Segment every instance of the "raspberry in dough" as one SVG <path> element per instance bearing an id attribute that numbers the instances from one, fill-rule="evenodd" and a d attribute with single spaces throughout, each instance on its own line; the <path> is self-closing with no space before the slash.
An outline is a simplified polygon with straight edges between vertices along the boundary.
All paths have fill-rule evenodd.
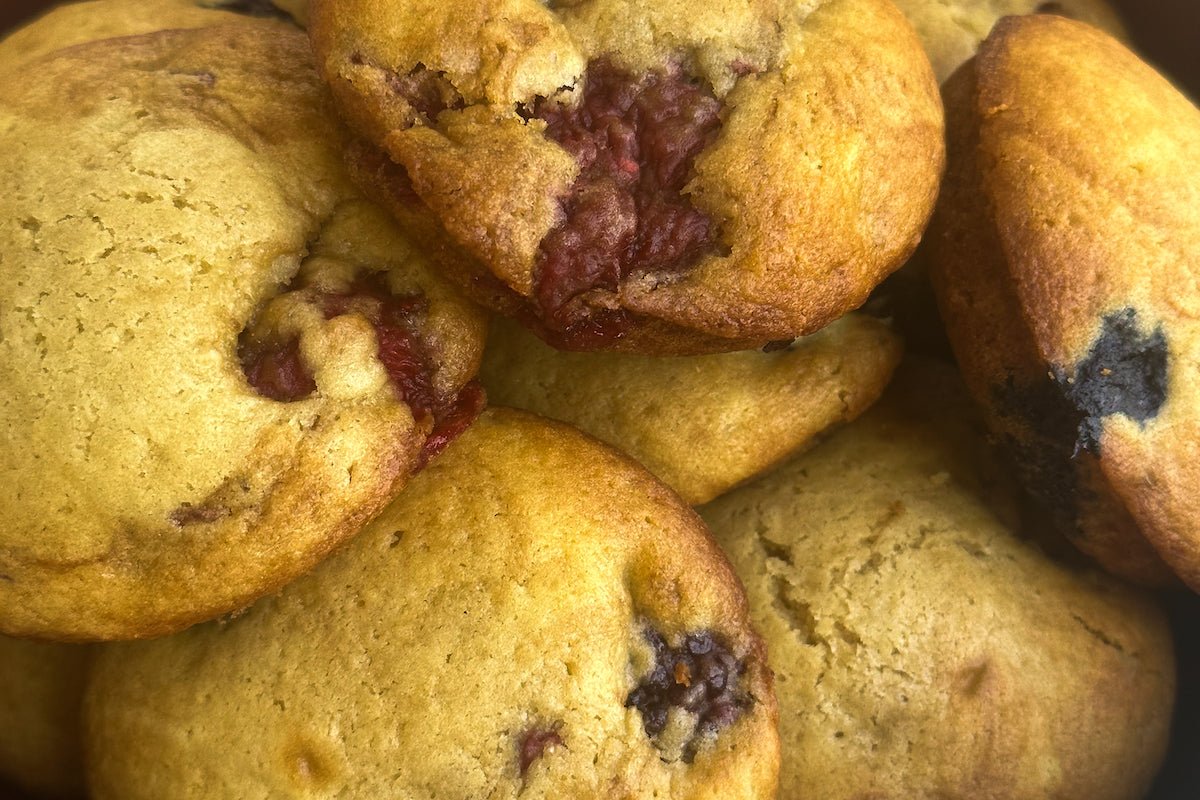
<path id="1" fill-rule="evenodd" d="M 749 626 L 744 594 L 728 563 L 700 521 L 673 493 L 627 459 L 569 427 L 516 411 L 489 410 L 341 553 L 232 621 L 210 623 L 160 640 L 115 645 L 103 653 L 88 691 L 86 723 L 91 789 L 96 800 L 268 798 L 312 795 L 417 800 L 685 799 L 758 800 L 774 796 L 779 757 L 774 694 L 762 642 Z"/>
<path id="2" fill-rule="evenodd" d="M 743 3 L 640 2 L 613 0 L 550 3 L 524 0 L 454 4 L 425 0 L 339 0 L 312 3 L 310 27 L 319 66 L 350 124 L 371 144 L 354 152 L 367 187 L 439 253 L 439 263 L 481 303 L 523 322 L 557 348 L 696 353 L 749 348 L 813 332 L 861 304 L 872 289 L 913 251 L 932 207 L 943 162 L 941 105 L 927 59 L 904 17 L 886 0 L 755 0 Z"/>
<path id="3" fill-rule="evenodd" d="M 1200 248 L 1200 175 L 1200 111 L 1151 68 L 1110 36 L 1080 23 L 1052 15 L 1004 19 L 992 32 L 975 61 L 966 63 L 947 84 L 953 158 L 935 228 L 934 279 L 949 335 L 974 395 L 1022 464 L 1028 490 L 1053 510 L 1065 532 L 1109 570 L 1147 583 L 1170 579 L 1159 558 L 1192 588 L 1200 588 L 1200 505 L 1194 489 L 1200 479 L 1200 374 L 1200 294 L 1193 275 Z"/>
<path id="4" fill-rule="evenodd" d="M 233 25 L 92 42 L 37 60 L 25 80 L 0 85 L 0 124 L 15 143 L 0 158 L 0 175 L 8 189 L 0 200 L 0 429 L 0 512 L 0 631 L 67 640 L 159 635 L 244 606 L 312 568 L 394 497 L 410 475 L 471 418 L 483 398 L 473 383 L 486 325 L 480 314 L 434 273 L 384 212 L 361 198 L 343 168 L 344 137 L 313 69 L 305 35 L 273 21 L 239 18 Z"/>

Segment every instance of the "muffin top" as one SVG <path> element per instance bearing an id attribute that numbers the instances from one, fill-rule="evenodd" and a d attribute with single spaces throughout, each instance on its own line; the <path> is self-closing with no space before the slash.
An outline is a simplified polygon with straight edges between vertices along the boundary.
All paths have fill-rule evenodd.
<path id="1" fill-rule="evenodd" d="M 69 640 L 160 634 L 241 607 L 309 568 L 386 503 L 429 453 L 425 442 L 458 425 L 460 393 L 476 368 L 484 330 L 482 318 L 435 275 L 389 221 L 354 190 L 341 163 L 343 136 L 310 63 L 306 37 L 275 22 L 245 18 L 232 25 L 93 42 L 50 55 L 29 68 L 29 79 L 0 86 L 0 125 L 12 143 L 0 158 L 0 171 L 9 189 L 0 201 L 0 289 L 7 301 L 0 315 L 0 468 L 5 476 L 0 501 L 7 523 L 0 532 L 0 630 Z"/>
<path id="2" fill-rule="evenodd" d="M 987 158 L 980 151 L 974 62 L 969 62 L 943 86 L 947 110 L 949 167 L 929 235 L 930 277 L 948 337 L 964 379 L 995 438 L 1009 451 L 1018 475 L 1034 503 L 1046 513 L 1060 533 L 1109 572 L 1149 587 L 1171 585 L 1178 580 L 1146 539 L 1102 472 L 1095 454 L 1077 447 L 1078 417 L 1054 384 L 1023 313 L 1000 238 L 996 212 L 982 183 L 981 165 Z"/>
<path id="3" fill-rule="evenodd" d="M 774 795 L 778 758 L 774 697 L 761 640 L 749 627 L 744 595 L 726 560 L 695 515 L 671 492 L 622 456 L 571 429 L 513 411 L 489 410 L 345 549 L 313 572 L 230 622 L 211 623 L 165 639 L 112 646 L 104 653 L 90 688 L 88 726 L 92 788 L 95 798 L 274 797 L 312 791 L 331 796 L 431 798 L 760 798 Z"/>
<path id="4" fill-rule="evenodd" d="M 86 0 L 58 5 L 34 21 L 12 32 L 0 41 L 0 72 L 20 66 L 51 52 L 95 40 L 148 33 L 166 29 L 183 29 L 205 27 L 236 22 L 241 15 L 290 19 L 268 0 Z"/>
<path id="5" fill-rule="evenodd" d="M 701 509 L 746 585 L 755 623 L 766 638 L 777 678 L 783 758 L 780 797 L 863 798 L 959 797 L 1032 800 L 1055 796 L 1130 800 L 1144 796 L 1166 752 L 1176 680 L 1172 643 L 1165 616 L 1150 598 L 1103 574 L 1052 560 L 1004 518 L 1007 488 L 997 480 L 967 398 L 949 368 L 932 363 L 904 365 L 881 403 L 813 450 L 775 472 Z"/>
<path id="6" fill-rule="evenodd" d="M 633 456 L 691 504 L 704 503 L 813 443 L 827 429 L 856 417 L 880 396 L 902 352 L 899 338 L 882 322 L 863 314 L 850 314 L 819 332 L 768 352 L 750 351 L 682 357 L 660 357 L 618 353 L 567 353 L 552 349 L 514 323 L 497 320 L 492 326 L 480 376 L 493 402 L 529 410 L 570 423 Z"/>
<path id="7" fill-rule="evenodd" d="M 314 2 L 310 29 L 318 62 L 348 120 L 395 169 L 379 171 L 371 192 L 392 195 L 399 217 L 429 216 L 457 250 L 438 262 L 480 302 L 520 320 L 560 349 L 693 353 L 741 349 L 812 332 L 861 304 L 871 289 L 910 254 L 930 213 L 943 160 L 941 107 L 926 58 L 904 17 L 884 0 L 768 1 L 691 4 L 677 0 L 650 4 L 613 0 L 548 4 L 530 0 L 453 5 L 422 0 Z"/>
<path id="8" fill-rule="evenodd" d="M 1200 199 L 1200 180 L 1192 167 L 1200 157 L 1200 111 L 1149 66 L 1111 37 L 1083 24 L 1051 15 L 1008 18 L 996 27 L 973 64 L 964 67 L 953 94 L 960 99 L 950 136 L 964 155 L 951 168 L 951 184 L 975 185 L 977 212 L 992 228 L 1000 270 L 993 282 L 1004 287 L 1023 341 L 1020 368 L 1007 399 L 1011 414 L 1045 437 L 1056 437 L 1058 461 L 1095 465 L 1085 488 L 1124 511 L 1171 568 L 1192 586 L 1200 585 L 1200 504 L 1192 490 L 1200 456 L 1200 421 L 1195 412 L 1200 336 L 1194 320 L 1200 304 L 1192 266 L 1200 248 L 1200 223 L 1193 211 Z M 958 280 L 955 254 L 947 247 L 946 283 Z M 947 205 L 947 237 L 963 222 L 955 209 Z M 976 313 L 969 309 L 951 321 L 951 337 Z"/>

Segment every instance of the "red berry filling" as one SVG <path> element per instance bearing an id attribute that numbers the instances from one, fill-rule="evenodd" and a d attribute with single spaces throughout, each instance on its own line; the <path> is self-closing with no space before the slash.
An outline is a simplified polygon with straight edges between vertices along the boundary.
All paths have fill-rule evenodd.
<path id="1" fill-rule="evenodd" d="M 520 741 L 518 757 L 520 775 L 524 776 L 533 762 L 540 758 L 547 748 L 558 746 L 563 746 L 564 742 L 558 732 L 559 727 L 556 725 L 548 728 L 534 728 L 525 732 Z"/>
<path id="2" fill-rule="evenodd" d="M 463 387 L 453 400 L 434 410 L 435 424 L 423 446 L 421 466 L 441 452 L 451 442 L 467 429 L 483 410 L 486 404 L 486 396 L 479 381 L 471 381 Z"/>
<path id="3" fill-rule="evenodd" d="M 375 329 L 378 344 L 377 355 L 399 397 L 408 404 L 417 418 L 430 414 L 438 403 L 432 385 L 432 366 L 418 335 L 417 317 L 425 312 L 427 304 L 421 295 L 393 296 L 384 284 L 378 272 L 368 277 L 360 276 L 348 294 L 326 294 L 321 297 L 324 315 L 328 320 L 355 311 L 369 320 Z"/>
<path id="4" fill-rule="evenodd" d="M 248 382 L 262 396 L 281 402 L 291 402 L 303 399 L 316 390 L 315 382 L 300 358 L 298 340 L 293 338 L 280 342 L 271 342 L 255 347 L 247 344 L 244 338 L 239 348 L 239 357 Z"/>
<path id="5" fill-rule="evenodd" d="M 682 195 L 697 155 L 714 140 L 721 126 L 721 103 L 708 91 L 678 70 L 637 76 L 603 59 L 589 63 L 581 103 L 570 108 L 539 100 L 532 116 L 547 121 L 546 135 L 563 146 L 580 164 L 580 173 L 563 205 L 564 219 L 542 240 L 535 275 L 535 295 L 543 322 L 566 341 L 620 338 L 628 323 L 622 311 L 590 308 L 576 299 L 596 289 L 614 293 L 629 274 L 684 272 L 718 247 L 716 224 Z"/>
<path id="6" fill-rule="evenodd" d="M 420 467 L 440 451 L 470 425 L 485 406 L 485 396 L 478 382 L 470 382 L 453 398 L 440 398 L 433 385 L 434 362 L 420 331 L 419 323 L 427 308 L 427 300 L 421 295 L 393 295 L 386 286 L 382 273 L 360 275 L 347 293 L 322 293 L 315 296 L 326 319 L 357 312 L 374 326 L 377 342 L 377 355 L 399 399 L 406 403 L 417 421 L 432 421 L 431 429 L 422 450 Z M 268 340 L 264 344 L 251 345 L 243 333 L 239 354 L 247 380 L 260 395 L 282 402 L 292 402 L 309 396 L 317 387 L 300 356 L 298 339 Z"/>

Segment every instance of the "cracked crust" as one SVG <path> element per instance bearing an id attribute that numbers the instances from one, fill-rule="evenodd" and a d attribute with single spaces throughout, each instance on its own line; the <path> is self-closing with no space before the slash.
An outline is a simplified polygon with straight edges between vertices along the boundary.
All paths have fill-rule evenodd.
<path id="1" fill-rule="evenodd" d="M 1200 162 L 1200 110 L 1119 42 L 1092 28 L 1063 18 L 1040 16 L 1005 19 L 981 48 L 963 122 L 977 141 L 978 183 L 1004 259 L 1006 281 L 1045 373 L 1045 393 L 1071 414 L 1074 451 L 1097 465 L 1094 486 L 1126 511 L 1165 562 L 1192 588 L 1200 587 L 1200 501 L 1194 489 L 1200 479 L 1200 421 L 1196 386 L 1200 361 L 1200 294 L 1193 271 L 1200 252 L 1200 180 L 1193 165 Z"/>
<path id="2" fill-rule="evenodd" d="M 750 628 L 744 595 L 726 560 L 693 512 L 642 468 L 573 429 L 518 412 L 492 409 L 486 413 L 345 549 L 305 577 L 231 621 L 204 625 L 166 639 L 114 646 L 103 654 L 91 684 L 86 713 L 91 787 L 96 799 L 242 798 L 252 800 L 305 793 L 446 800 L 518 798 L 757 800 L 774 795 L 779 756 L 773 688 L 762 642 Z M 651 667 L 646 625 L 677 645 L 685 634 L 706 632 L 744 664 L 739 689 L 755 702 L 712 740 L 701 740 L 691 761 L 670 752 L 669 729 L 653 743 L 629 697 Z"/>
<path id="3" fill-rule="evenodd" d="M 1039 0 L 909 0 L 893 0 L 916 30 L 931 61 L 938 81 L 943 83 L 963 63 L 974 55 L 997 21 L 1006 16 L 1042 13 L 1072 18 L 1099 28 L 1122 40 L 1127 39 L 1127 33 L 1117 13 L 1107 0 L 1062 0 L 1051 2 Z"/>
<path id="4" fill-rule="evenodd" d="M 480 375 L 492 401 L 566 421 L 630 454 L 693 505 L 706 502 L 808 446 L 830 428 L 855 418 L 880 396 L 901 355 L 900 341 L 885 324 L 864 315 L 851 314 L 817 333 L 772 352 L 746 352 L 675 358 L 596 353 L 578 354 L 555 351 L 511 322 L 494 322 Z"/>
<path id="5" fill-rule="evenodd" d="M 906 364 L 879 405 L 802 458 L 700 510 L 745 582 L 755 622 L 766 637 L 777 682 L 784 753 L 780 797 L 861 798 L 967 797 L 1017 800 L 1068 797 L 1126 800 L 1144 796 L 1166 751 L 1176 681 L 1172 644 L 1165 616 L 1149 598 L 1100 573 L 1071 568 L 1050 559 L 986 508 L 997 488 L 980 480 L 979 429 L 964 418 L 969 404 L 948 367 Z"/>
<path id="6" fill-rule="evenodd" d="M 86 674 L 94 651 L 92 647 L 20 640 L 0 635 L 0 719 L 5 721 L 0 727 L 0 791 L 8 783 L 43 798 L 79 798 L 85 795 L 81 726 L 81 711 Z"/>
<path id="7" fill-rule="evenodd" d="M 940 102 L 925 58 L 909 26 L 890 4 L 876 0 L 831 0 L 814 3 L 769 0 L 705 5 L 595 0 L 552 9 L 534 0 L 453 5 L 422 0 L 314 2 L 310 29 L 319 63 L 351 125 L 405 169 L 421 205 L 462 252 L 440 262 L 477 300 L 524 323 L 562 347 L 693 353 L 746 348 L 815 331 L 863 302 L 871 288 L 912 253 L 932 206 L 943 161 Z M 577 296 L 589 315 L 619 314 L 628 327 L 616 338 L 574 339 L 552 325 L 532 299 L 543 262 L 540 247 L 559 223 L 579 167 L 569 153 L 544 134 L 545 123 L 531 114 L 540 102 L 569 102 L 588 66 L 602 57 L 635 74 L 680 68 L 724 106 L 719 133 L 696 159 L 682 196 L 720 229 L 714 249 L 678 275 L 634 270 L 613 289 L 596 289 Z M 415 70 L 440 82 L 441 102 L 431 107 L 404 99 Z"/>
<path id="8" fill-rule="evenodd" d="M 11 33 L 0 42 L 0 73 L 22 66 L 54 51 L 96 40 L 149 33 L 166 29 L 187 29 L 234 23 L 242 19 L 240 14 L 222 8 L 222 3 L 230 3 L 236 0 L 89 0 L 58 6 L 31 23 Z"/>
<path id="9" fill-rule="evenodd" d="M 314 395 L 290 404 L 267 400 L 250 387 L 238 358 L 239 335 L 271 315 L 293 279 L 333 281 L 356 268 L 384 270 L 394 291 L 424 293 L 429 306 L 420 323 L 437 366 L 433 382 L 451 398 L 471 378 L 478 363 L 485 321 L 425 266 L 383 213 L 360 198 L 340 163 L 345 137 L 332 119 L 303 35 L 272 22 L 245 18 L 236 25 L 95 42 L 39 60 L 30 80 L 0 88 L 0 125 L 22 146 L 8 149 L 0 165 L 7 186 L 0 240 L 4 309 L 0 316 L 0 424 L 4 431 L 0 504 L 8 522 L 0 533 L 0 630 L 48 638 L 123 638 L 161 634 L 241 607 L 311 568 L 393 497 L 418 463 L 432 420 L 414 417 L 389 384 L 370 323 L 353 313 L 326 320 L 312 307 L 287 316 L 317 385 Z"/>

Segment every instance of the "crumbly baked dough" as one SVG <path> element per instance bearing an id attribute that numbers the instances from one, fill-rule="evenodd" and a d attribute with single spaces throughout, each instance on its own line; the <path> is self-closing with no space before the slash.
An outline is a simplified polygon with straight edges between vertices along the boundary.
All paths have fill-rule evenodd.
<path id="1" fill-rule="evenodd" d="M 304 293 L 349 291 L 352 274 L 380 273 L 394 294 L 424 294 L 427 308 L 415 316 L 433 361 L 435 394 L 450 401 L 476 370 L 486 322 L 431 271 L 382 212 L 366 203 L 351 185 L 341 162 L 343 136 L 314 71 L 304 34 L 273 22 L 246 18 L 234 25 L 94 42 L 37 61 L 26 80 L 0 84 L 0 125 L 11 144 L 0 158 L 0 177 L 8 188 L 0 200 L 0 430 L 0 507 L 7 523 L 0 532 L 0 631 L 65 640 L 157 635 L 238 608 L 309 569 L 388 502 L 419 463 L 432 420 L 414 416 L 393 389 L 378 358 L 375 328 L 357 312 L 327 319 Z M 317 387 L 306 399 L 288 403 L 267 399 L 250 387 L 239 358 L 239 341 L 247 328 L 294 338 Z"/>
<path id="2" fill-rule="evenodd" d="M 384 151 L 401 175 L 375 189 L 436 219 L 462 252 L 440 262 L 479 302 L 520 319 L 560 347 L 685 353 L 739 349 L 813 332 L 861 304 L 873 287 L 912 253 L 932 206 L 943 162 L 942 119 L 935 81 L 911 28 L 891 4 L 882 0 L 761 0 L 704 4 L 615 0 L 546 4 L 532 0 L 492 0 L 467 6 L 423 0 L 313 2 L 310 27 L 319 65 L 353 127 Z M 550 137 L 536 109 L 574 102 L 588 87 L 583 75 L 599 59 L 635 75 L 683 75 L 724 104 L 719 132 L 697 157 L 681 197 L 714 222 L 717 240 L 690 270 L 635 268 L 618 286 L 583 291 L 564 306 L 580 316 L 576 328 L 555 328 L 538 306 L 542 246 L 562 221 L 580 170 L 574 158 Z M 416 76 L 441 97 L 412 98 L 405 86 Z M 619 333 L 594 334 L 616 315 L 626 327 Z"/>
<path id="3" fill-rule="evenodd" d="M 162 640 L 113 645 L 99 658 L 86 705 L 90 778 L 95 799 L 237 798 L 251 800 L 308 794 L 354 798 L 402 797 L 410 800 L 688 798 L 751 800 L 774 796 L 779 757 L 774 698 L 762 642 L 749 626 L 744 594 L 730 567 L 698 518 L 670 491 L 625 458 L 568 427 L 514 411 L 489 410 L 345 549 L 308 575 L 229 622 L 210 623 Z M 735 686 L 754 700 L 734 722 L 700 743 L 691 762 L 679 756 L 679 739 L 689 732 L 686 715 L 676 715 L 655 745 L 628 696 L 653 664 L 644 626 L 654 626 L 673 645 L 685 634 L 710 630 L 746 667 Z"/>
<path id="4" fill-rule="evenodd" d="M 902 354 L 899 338 L 883 323 L 865 315 L 852 314 L 783 349 L 767 353 L 755 351 L 685 357 L 661 357 L 600 353 L 567 353 L 554 350 L 510 321 L 493 322 L 480 376 L 493 403 L 527 409 L 572 424 L 631 455 L 693 505 L 706 502 L 804 448 L 831 427 L 857 417 L 880 396 Z"/>
<path id="5" fill-rule="evenodd" d="M 28 641 L 0 635 L 0 737 L 0 790 L 5 782 L 44 798 L 81 798 L 85 793 L 82 745 L 81 710 L 88 667 L 94 650 L 89 646 Z"/>
<path id="6" fill-rule="evenodd" d="M 779 798 L 837 800 L 963 797 L 984 800 L 1043 800 L 1050 797 L 1135 800 L 1144 796 L 1166 752 L 1174 698 L 1175 666 L 1166 615 L 1149 599 L 1108 576 L 1055 562 L 985 508 L 992 489 L 979 473 L 978 440 L 963 415 L 966 399 L 948 367 L 903 366 L 884 399 L 867 414 L 797 460 L 701 509 L 745 582 L 755 622 L 767 640 L 779 698 L 783 761 Z"/>
<path id="7" fill-rule="evenodd" d="M 1028 482 L 1052 487 L 1061 513 L 1083 548 L 1120 574 L 1147 579 L 1162 573 L 1137 530 L 1188 585 L 1200 588 L 1200 502 L 1194 492 L 1200 460 L 1200 420 L 1195 413 L 1200 331 L 1193 321 L 1200 304 L 1192 266 L 1200 248 L 1200 181 L 1193 166 L 1200 158 L 1200 111 L 1116 40 L 1082 24 L 1052 16 L 1005 19 L 982 46 L 980 58 L 952 80 L 956 109 L 950 136 L 957 153 L 936 232 L 942 262 L 935 274 L 952 338 L 974 390 L 1004 419 L 999 431 L 1035 459 Z M 974 236 L 988 257 L 977 260 L 955 244 Z M 998 343 L 988 330 L 1012 331 L 1011 344 Z"/>
<path id="8" fill-rule="evenodd" d="M 1107 0 L 1053 0 L 1047 3 L 1040 0 L 893 0 L 912 24 L 921 40 L 930 59 L 939 82 L 944 82 L 958 66 L 973 56 L 996 22 L 1004 16 L 1039 13 L 1057 15 L 1078 20 L 1100 28 L 1123 40 L 1127 34 L 1118 14 Z"/>

